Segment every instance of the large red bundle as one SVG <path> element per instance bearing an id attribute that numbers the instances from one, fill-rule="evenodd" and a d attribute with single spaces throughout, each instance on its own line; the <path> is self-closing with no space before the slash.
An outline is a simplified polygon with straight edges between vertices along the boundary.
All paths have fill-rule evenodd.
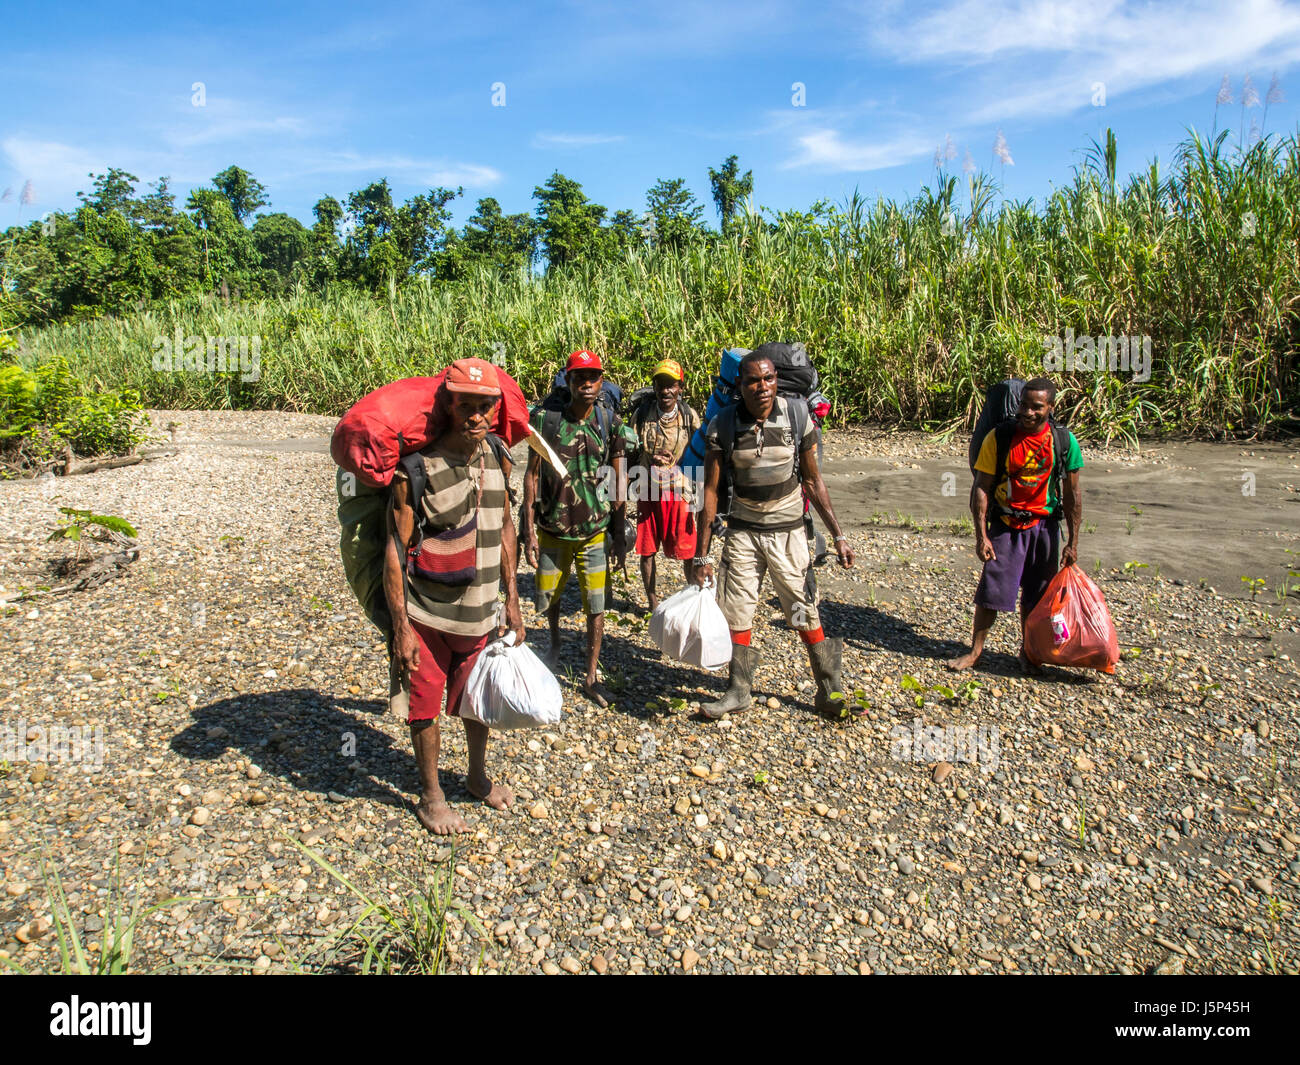
<path id="1" fill-rule="evenodd" d="M 1034 663 L 1093 668 L 1106 673 L 1114 673 L 1119 657 L 1118 636 L 1101 591 L 1076 564 L 1058 571 L 1043 595 L 1026 620 L 1024 642 L 1027 657 Z"/>
<path id="2" fill-rule="evenodd" d="M 443 426 L 433 417 L 436 396 L 446 374 L 445 370 L 435 376 L 409 378 L 390 383 L 366 395 L 350 408 L 337 424 L 332 436 L 331 455 L 338 465 L 372 487 L 388 487 L 401 455 L 421 450 L 441 433 Z M 499 367 L 497 373 L 503 395 L 492 430 L 511 447 L 527 434 L 529 407 L 519 385 Z"/>

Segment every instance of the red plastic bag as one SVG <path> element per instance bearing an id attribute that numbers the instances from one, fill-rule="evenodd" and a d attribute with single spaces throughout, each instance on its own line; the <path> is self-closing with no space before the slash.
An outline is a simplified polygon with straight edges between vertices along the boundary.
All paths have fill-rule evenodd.
<path id="1" fill-rule="evenodd" d="M 1030 613 L 1026 623 L 1024 642 L 1027 657 L 1032 663 L 1093 668 L 1112 675 L 1119 658 L 1118 636 L 1101 591 L 1076 564 L 1059 571 L 1049 584 L 1043 596 Z"/>
<path id="2" fill-rule="evenodd" d="M 388 487 L 399 459 L 404 455 L 421 450 L 440 434 L 442 427 L 433 417 L 436 396 L 445 376 L 445 370 L 435 376 L 403 379 L 381 387 L 362 398 L 347 411 L 334 428 L 330 452 L 338 465 L 372 487 Z M 528 403 L 516 382 L 499 367 L 497 371 L 503 395 L 492 430 L 511 448 L 528 433 Z"/>

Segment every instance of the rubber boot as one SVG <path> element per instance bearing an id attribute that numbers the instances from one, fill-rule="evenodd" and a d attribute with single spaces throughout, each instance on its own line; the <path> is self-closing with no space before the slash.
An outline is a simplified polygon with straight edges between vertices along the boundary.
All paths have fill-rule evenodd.
<path id="1" fill-rule="evenodd" d="M 758 661 L 758 648 L 750 645 L 733 644 L 729 670 L 729 686 L 721 699 L 701 706 L 701 713 L 709 719 L 716 720 L 728 713 L 736 713 L 749 709 L 751 704 L 751 690 L 754 672 Z"/>
<path id="2" fill-rule="evenodd" d="M 841 678 L 841 666 L 843 646 L 843 638 L 825 638 L 807 646 L 810 662 L 816 683 L 815 708 L 819 714 L 838 719 L 846 705 L 844 697 L 832 698 L 831 692 L 843 693 Z"/>

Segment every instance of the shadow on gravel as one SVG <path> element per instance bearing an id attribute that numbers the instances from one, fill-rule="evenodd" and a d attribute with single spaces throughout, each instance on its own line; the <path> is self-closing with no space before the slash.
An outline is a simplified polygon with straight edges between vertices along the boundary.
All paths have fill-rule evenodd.
<path id="1" fill-rule="evenodd" d="M 937 640 L 917 632 L 910 623 L 874 608 L 855 604 L 823 601 L 817 605 L 828 635 L 844 634 L 846 645 L 865 651 L 878 649 L 895 651 L 941 662 L 967 651 L 970 645 L 963 639 Z M 968 675 L 973 676 L 1023 677 L 1017 656 L 986 649 L 979 663 Z M 1086 684 L 1095 682 L 1096 676 L 1088 672 L 1073 672 L 1046 665 L 1041 676 L 1032 679 L 1047 683 Z"/>
<path id="2" fill-rule="evenodd" d="M 173 737 L 170 745 L 177 754 L 193 760 L 216 759 L 229 749 L 236 749 L 267 774 L 275 774 L 303 791 L 330 792 L 349 798 L 369 799 L 391 805 L 412 805 L 406 793 L 419 790 L 411 750 L 404 744 L 395 746 L 390 736 L 366 723 L 366 718 L 386 713 L 387 703 L 379 699 L 333 698 L 307 688 L 236 696 L 193 709 L 194 723 Z"/>
<path id="3" fill-rule="evenodd" d="M 953 640 L 934 640 L 917 632 L 910 623 L 870 606 L 824 600 L 817 604 L 827 635 L 842 635 L 848 645 L 864 650 L 875 648 L 900 652 L 935 659 L 947 659 L 961 652 L 963 645 Z"/>

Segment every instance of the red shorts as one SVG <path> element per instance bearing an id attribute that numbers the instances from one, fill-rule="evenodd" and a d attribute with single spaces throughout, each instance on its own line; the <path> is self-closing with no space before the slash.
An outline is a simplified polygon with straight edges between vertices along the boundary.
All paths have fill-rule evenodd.
<path id="1" fill-rule="evenodd" d="M 444 693 L 449 715 L 458 716 L 461 698 L 467 681 L 479 654 L 486 645 L 491 633 L 478 637 L 456 635 L 440 631 L 411 619 L 411 625 L 419 645 L 420 668 L 410 677 L 408 723 L 436 719 L 441 711 Z"/>
<path id="2" fill-rule="evenodd" d="M 639 556 L 655 555 L 661 545 L 666 557 L 682 560 L 692 559 L 695 555 L 697 539 L 694 514 L 685 499 L 662 498 L 656 501 L 642 500 L 638 502 L 638 519 L 635 549 Z"/>

